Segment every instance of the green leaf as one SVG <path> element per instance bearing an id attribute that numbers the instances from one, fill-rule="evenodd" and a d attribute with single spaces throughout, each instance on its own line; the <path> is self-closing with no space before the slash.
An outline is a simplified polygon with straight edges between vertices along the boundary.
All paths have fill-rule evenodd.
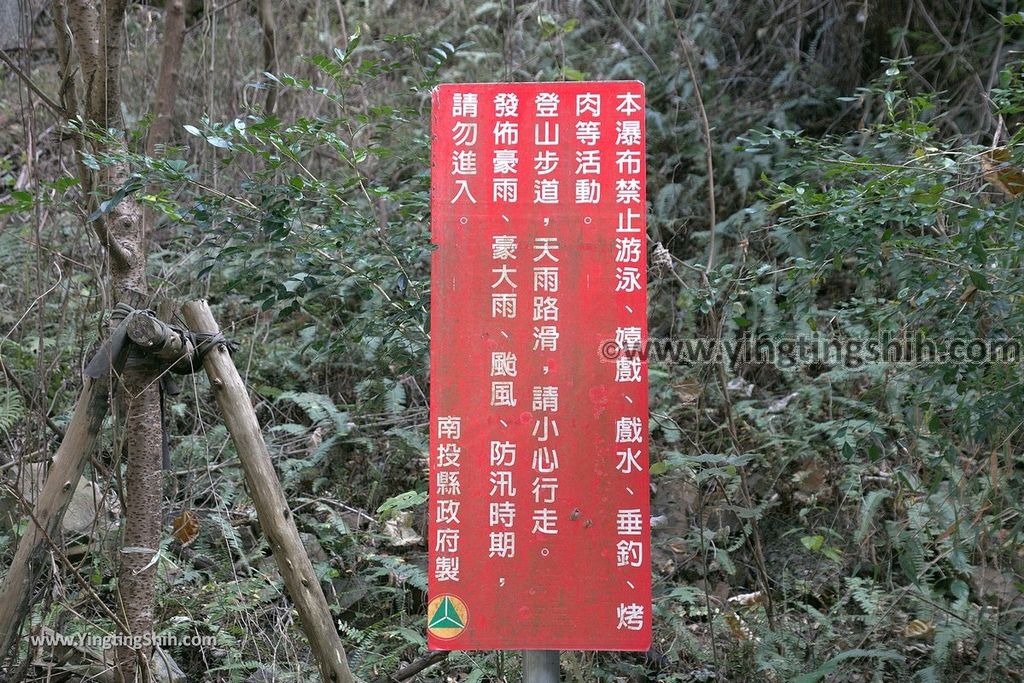
<path id="1" fill-rule="evenodd" d="M 94 221 L 113 210 L 125 197 L 136 192 L 142 188 L 142 181 L 137 177 L 133 177 L 118 189 L 111 198 L 100 203 L 98 207 L 89 217 L 88 221 Z"/>
<path id="2" fill-rule="evenodd" d="M 562 69 L 562 73 L 565 79 L 572 81 L 581 81 L 585 80 L 586 76 L 583 72 L 569 67 L 565 67 Z"/>
<path id="3" fill-rule="evenodd" d="M 55 182 L 53 184 L 54 189 L 59 192 L 63 192 L 70 188 L 79 184 L 79 179 L 72 177 L 66 176 L 59 179 Z"/>
<path id="4" fill-rule="evenodd" d="M 413 491 L 408 491 L 392 497 L 386 500 L 377 508 L 376 512 L 384 517 L 388 517 L 396 512 L 421 505 L 427 501 L 429 495 L 425 492 Z"/>
<path id="5" fill-rule="evenodd" d="M 969 276 L 972 283 L 978 290 L 985 291 L 990 291 L 991 286 L 986 277 L 981 273 L 977 271 L 971 271 Z"/>
<path id="6" fill-rule="evenodd" d="M 802 545 L 809 550 L 814 551 L 820 551 L 824 543 L 824 537 L 821 535 L 814 535 L 812 536 L 803 536 L 800 540 Z"/>
<path id="7" fill-rule="evenodd" d="M 669 467 L 665 461 L 661 461 L 654 463 L 650 466 L 649 471 L 651 475 L 659 475 L 663 474 L 668 471 Z"/>

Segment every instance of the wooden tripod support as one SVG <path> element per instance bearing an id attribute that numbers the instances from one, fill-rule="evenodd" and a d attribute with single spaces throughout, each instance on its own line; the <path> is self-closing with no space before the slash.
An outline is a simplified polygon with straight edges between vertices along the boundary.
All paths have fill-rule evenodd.
<path id="1" fill-rule="evenodd" d="M 214 347 L 199 354 L 214 390 L 215 397 L 237 451 L 262 529 L 268 538 L 289 595 L 295 606 L 324 680 L 333 683 L 355 683 L 325 597 L 297 531 L 291 511 L 275 471 L 247 391 L 223 342 L 215 342 Z M 19 542 L 14 558 L 0 589 L 0 661 L 10 650 L 32 605 L 32 598 L 49 562 L 46 550 L 57 542 L 64 514 L 99 436 L 110 405 L 111 372 L 97 378 L 84 377 L 83 388 L 68 427 L 31 513 L 27 529 Z M 137 315 L 125 321 L 124 332 L 138 350 L 167 367 L 194 360 L 198 351 L 185 335 L 151 315 Z M 193 332 L 219 334 L 219 328 L 205 300 L 185 304 L 182 314 Z"/>

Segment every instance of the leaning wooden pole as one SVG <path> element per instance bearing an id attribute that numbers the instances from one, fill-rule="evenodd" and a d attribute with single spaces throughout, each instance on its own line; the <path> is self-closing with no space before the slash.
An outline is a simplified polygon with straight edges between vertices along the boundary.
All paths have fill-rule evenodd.
<path id="1" fill-rule="evenodd" d="M 213 386 L 215 397 L 239 456 L 250 492 L 254 501 L 260 525 L 269 542 L 289 595 L 299 614 L 303 628 L 317 660 L 323 680 L 338 683 L 355 683 L 347 662 L 344 647 L 338 634 L 324 594 L 302 543 L 265 443 L 246 388 L 226 348 L 220 343 L 203 355 L 203 364 Z M 192 332 L 217 334 L 220 330 L 205 300 L 186 303 L 181 311 Z"/>
<path id="2" fill-rule="evenodd" d="M 82 390 L 66 432 L 47 474 L 43 488 L 36 500 L 25 534 L 21 537 L 13 560 L 0 588 L 0 662 L 4 659 L 21 629 L 21 625 L 30 609 L 38 580 L 50 564 L 47 552 L 48 540 L 57 541 L 65 512 L 98 438 L 109 407 L 109 377 L 105 375 L 99 378 L 85 377 Z"/>

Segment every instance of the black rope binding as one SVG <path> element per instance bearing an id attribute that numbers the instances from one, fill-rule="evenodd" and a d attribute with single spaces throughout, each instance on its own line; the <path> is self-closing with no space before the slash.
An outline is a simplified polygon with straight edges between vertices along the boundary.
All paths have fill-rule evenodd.
<path id="1" fill-rule="evenodd" d="M 112 371 L 117 375 L 121 374 L 129 360 L 133 345 L 127 335 L 128 322 L 135 316 L 144 315 L 159 321 L 157 313 L 150 309 L 135 309 L 124 303 L 118 303 L 111 312 L 110 319 L 114 329 L 85 367 L 85 376 L 95 379 L 108 375 Z M 219 332 L 215 333 L 194 332 L 183 327 L 160 321 L 192 346 L 193 353 L 187 357 L 192 362 L 184 363 L 179 360 L 170 364 L 167 369 L 176 374 L 185 375 L 195 373 L 202 365 L 204 357 L 214 348 L 221 346 L 233 354 L 238 346 Z M 180 394 L 180 387 L 170 374 L 163 372 L 159 380 L 163 470 L 170 469 L 167 415 L 165 408 L 165 395 L 173 396 Z M 150 353 L 160 350 L 162 346 L 147 350 Z"/>
<path id="2" fill-rule="evenodd" d="M 96 379 L 113 371 L 120 376 L 131 354 L 132 345 L 127 335 L 127 324 L 135 315 L 144 315 L 159 321 L 156 313 L 150 309 L 135 309 L 124 303 L 118 303 L 111 312 L 110 320 L 113 325 L 113 330 L 87 365 L 85 369 L 86 376 Z M 232 353 L 237 349 L 237 345 L 228 339 L 221 333 L 194 332 L 183 327 L 163 322 L 168 328 L 191 344 L 194 351 L 191 363 L 174 362 L 168 369 L 176 374 L 192 374 L 198 370 L 206 354 L 215 347 L 222 346 Z M 161 346 L 147 351 L 160 351 Z"/>

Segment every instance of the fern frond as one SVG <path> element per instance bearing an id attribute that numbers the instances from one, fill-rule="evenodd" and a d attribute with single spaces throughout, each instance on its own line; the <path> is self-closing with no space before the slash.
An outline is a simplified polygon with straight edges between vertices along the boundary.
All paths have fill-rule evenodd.
<path id="1" fill-rule="evenodd" d="M 287 401 L 295 404 L 306 414 L 313 424 L 328 423 L 332 424 L 339 433 L 347 433 L 350 429 L 350 425 L 348 413 L 340 410 L 329 396 L 313 392 L 306 392 L 286 391 L 277 396 L 275 402 Z"/>
<path id="2" fill-rule="evenodd" d="M 25 416 L 25 409 L 20 395 L 16 392 L 5 388 L 0 390 L 0 432 L 9 435 L 14 426 Z"/>

